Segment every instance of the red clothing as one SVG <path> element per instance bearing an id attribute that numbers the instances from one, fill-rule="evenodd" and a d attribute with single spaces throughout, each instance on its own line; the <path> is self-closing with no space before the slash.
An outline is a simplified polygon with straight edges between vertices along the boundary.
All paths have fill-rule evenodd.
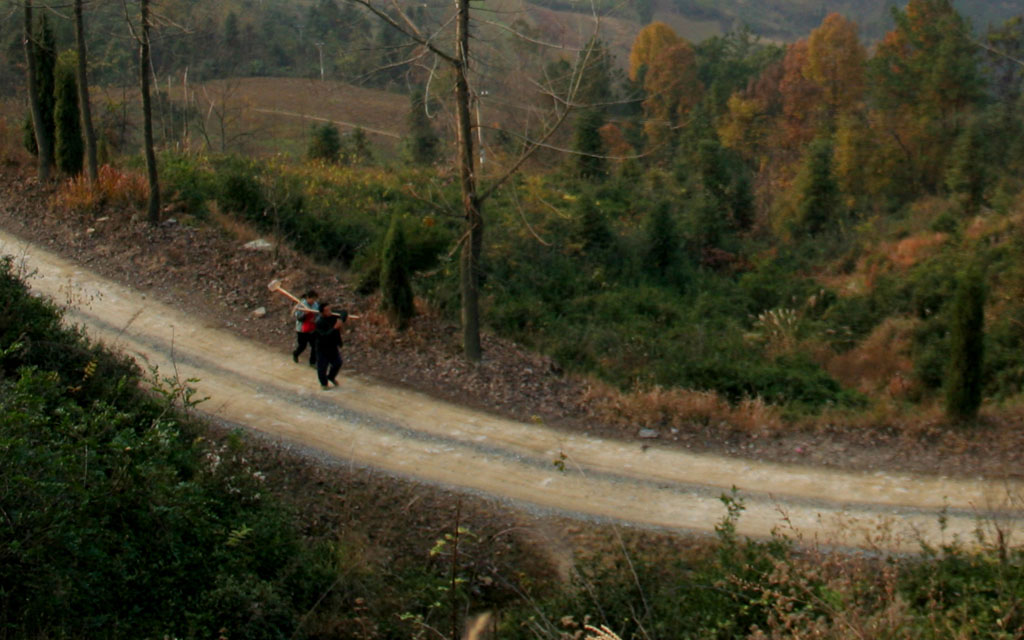
<path id="1" fill-rule="evenodd" d="M 317 317 L 317 312 L 306 312 L 303 316 L 300 332 L 305 333 L 312 333 L 315 329 Z"/>

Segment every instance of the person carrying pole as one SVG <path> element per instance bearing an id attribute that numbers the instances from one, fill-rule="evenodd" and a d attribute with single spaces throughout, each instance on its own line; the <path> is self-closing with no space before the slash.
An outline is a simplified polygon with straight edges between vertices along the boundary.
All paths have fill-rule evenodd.
<path id="1" fill-rule="evenodd" d="M 315 335 L 316 323 L 319 317 L 320 305 L 317 301 L 318 295 L 315 290 L 310 290 L 303 294 L 301 301 L 297 302 L 293 309 L 293 314 L 295 318 L 295 325 L 297 345 L 292 354 L 294 362 L 298 363 L 298 358 L 308 346 L 310 351 L 309 356 L 309 367 L 317 367 L 317 351 L 315 343 Z"/>

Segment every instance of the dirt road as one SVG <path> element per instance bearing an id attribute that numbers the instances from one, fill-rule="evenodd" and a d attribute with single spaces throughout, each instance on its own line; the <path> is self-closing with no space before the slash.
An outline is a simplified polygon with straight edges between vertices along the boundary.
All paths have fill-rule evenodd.
<path id="1" fill-rule="evenodd" d="M 980 481 L 883 473 L 861 474 L 753 462 L 569 435 L 534 424 L 523 424 L 449 404 L 409 391 L 388 387 L 345 370 L 339 389 L 322 391 L 308 367 L 292 363 L 285 349 L 272 351 L 186 315 L 0 231 L 0 253 L 14 255 L 25 268 L 32 290 L 71 308 L 68 318 L 83 325 L 93 337 L 182 379 L 198 378 L 198 395 L 209 397 L 199 408 L 210 415 L 306 446 L 334 457 L 400 475 L 464 490 L 501 497 L 518 505 L 587 518 L 613 519 L 640 526 L 708 532 L 726 513 L 719 497 L 735 485 L 747 507 L 737 527 L 745 535 L 764 536 L 777 527 L 804 538 L 841 546 L 914 550 L 921 539 L 934 543 L 956 536 L 971 544 L 978 528 L 991 533 L 994 524 L 1013 530 L 1024 524 L 1024 487 L 1019 481 Z"/>

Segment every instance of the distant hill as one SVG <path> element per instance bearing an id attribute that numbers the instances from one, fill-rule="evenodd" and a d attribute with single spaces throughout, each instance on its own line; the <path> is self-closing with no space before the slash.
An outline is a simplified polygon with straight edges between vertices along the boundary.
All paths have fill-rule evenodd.
<path id="1" fill-rule="evenodd" d="M 611 9 L 611 3 L 604 2 L 609 11 L 642 24 L 654 19 L 668 23 L 679 33 L 692 41 L 699 41 L 707 37 L 745 24 L 754 32 L 768 39 L 787 41 L 802 38 L 818 25 L 827 13 L 838 12 L 856 21 L 861 26 L 863 38 L 868 41 L 876 40 L 892 27 L 891 7 L 905 7 L 904 0 L 634 0 L 627 3 L 614 3 L 619 9 Z M 1024 15 L 1024 0 L 954 0 L 953 4 L 980 31 L 991 25 L 997 25 L 1014 16 Z M 591 0 L 533 0 L 534 5 L 561 11 L 591 13 Z"/>

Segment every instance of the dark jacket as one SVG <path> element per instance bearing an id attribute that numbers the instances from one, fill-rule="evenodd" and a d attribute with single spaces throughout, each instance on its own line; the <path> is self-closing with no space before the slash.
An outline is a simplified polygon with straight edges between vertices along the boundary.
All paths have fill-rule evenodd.
<path id="1" fill-rule="evenodd" d="M 321 316 L 317 319 L 315 329 L 317 352 L 327 354 L 337 353 L 342 345 L 342 341 L 340 331 L 335 325 L 338 320 L 345 323 L 348 314 L 344 311 L 341 311 L 329 316 Z"/>

